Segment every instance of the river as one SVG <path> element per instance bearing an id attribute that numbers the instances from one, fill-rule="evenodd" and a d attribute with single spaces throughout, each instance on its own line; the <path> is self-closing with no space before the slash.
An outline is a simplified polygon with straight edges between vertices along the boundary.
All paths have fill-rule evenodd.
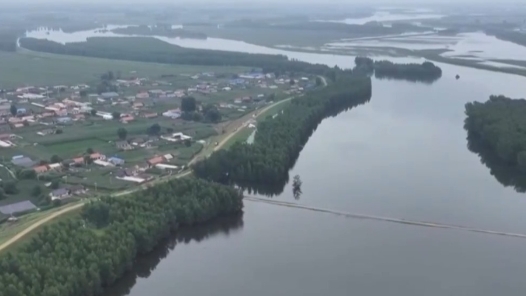
<path id="1" fill-rule="evenodd" d="M 363 295 L 428 296 L 459 295 L 468 296 L 523 295 L 526 290 L 524 278 L 526 271 L 525 240 L 513 238 L 346 218 L 332 215 L 245 201 L 245 215 L 188 231 L 161 245 L 159 251 L 139 260 L 136 270 L 107 292 L 106 296 L 230 295 L 235 296 Z M 400 218 L 448 223 L 508 232 L 526 233 L 526 196 L 500 184 L 480 161 L 479 157 L 467 150 L 466 133 L 463 129 L 464 103 L 472 101 L 485 101 L 492 93 L 522 98 L 525 89 L 523 77 L 468 68 L 439 64 L 443 71 L 443 77 L 432 85 L 373 79 L 373 96 L 369 103 L 323 121 L 306 145 L 290 175 L 301 175 L 303 193 L 297 202 L 293 197 L 291 183 L 274 199 L 337 210 Z M 318 55 L 312 61 L 349 67 L 353 58 Z M 293 57 L 309 58 L 303 54 L 281 51 Z"/>
<path id="2" fill-rule="evenodd" d="M 427 295 L 431 296 L 456 295 L 490 296 L 497 295 L 523 295 L 526 287 L 523 277 L 526 272 L 525 241 L 520 239 L 352 219 L 246 201 L 242 225 L 234 232 L 184 244 L 177 244 L 149 275 L 116 287 L 106 296 L 175 295 L 288 295 Z M 303 150 L 290 175 L 301 175 L 303 193 L 298 203 L 338 210 L 409 219 L 449 223 L 502 231 L 526 233 L 526 197 L 498 183 L 478 157 L 466 148 L 466 132 L 462 129 L 465 102 L 486 99 L 490 94 L 501 93 L 514 97 L 522 96 L 524 78 L 491 72 L 445 65 L 441 65 L 444 73 L 443 78 L 432 85 L 374 79 L 373 96 L 369 103 L 322 122 Z M 282 195 L 274 199 L 294 202 L 290 183 Z M 459 81 L 454 78 L 457 73 L 462 77 Z"/>

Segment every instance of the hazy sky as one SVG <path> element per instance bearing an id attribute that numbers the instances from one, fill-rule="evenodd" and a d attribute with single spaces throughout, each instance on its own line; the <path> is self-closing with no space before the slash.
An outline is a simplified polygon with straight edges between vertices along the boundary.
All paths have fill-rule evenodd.
<path id="1" fill-rule="evenodd" d="M 308 3 L 318 3 L 327 5 L 332 4 L 344 3 L 347 4 L 377 4 L 397 6 L 406 3 L 426 5 L 431 4 L 451 4 L 462 3 L 485 4 L 496 4 L 495 1 L 481 0 L 184 0 L 180 1 L 170 0 L 112 0 L 108 2 L 108 0 L 19 0 L 15 1 L 11 0 L 0 0 L 0 3 L 6 4 L 27 3 L 41 4 L 52 3 L 66 3 L 70 4 L 81 3 L 119 3 L 144 3 L 146 4 L 155 2 L 160 3 L 181 4 L 186 2 L 194 4 L 199 3 L 208 4 L 233 3 L 237 3 L 247 5 L 254 3 Z M 499 0 L 500 5 L 504 2 L 509 3 L 524 3 L 526 6 L 526 0 Z"/>

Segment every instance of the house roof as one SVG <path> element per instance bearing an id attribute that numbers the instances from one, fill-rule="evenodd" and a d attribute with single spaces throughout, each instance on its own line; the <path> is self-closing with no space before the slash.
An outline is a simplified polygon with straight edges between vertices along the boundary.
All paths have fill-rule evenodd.
<path id="1" fill-rule="evenodd" d="M 65 188 L 61 188 L 59 189 L 53 190 L 51 193 L 51 195 L 56 196 L 60 196 L 69 194 L 69 191 Z"/>
<path id="2" fill-rule="evenodd" d="M 79 191 L 84 190 L 84 187 L 81 185 L 73 185 L 69 187 L 69 190 L 74 192 L 75 191 Z"/>
<path id="3" fill-rule="evenodd" d="M 92 153 L 90 156 L 91 159 L 97 159 L 103 156 L 101 155 L 103 154 L 97 153 Z"/>
<path id="4" fill-rule="evenodd" d="M 48 167 L 44 165 L 40 166 L 34 167 L 35 172 L 40 173 L 48 171 Z"/>
<path id="5" fill-rule="evenodd" d="M 129 145 L 128 141 L 118 141 L 114 144 L 116 144 L 116 146 L 125 146 Z"/>
<path id="6" fill-rule="evenodd" d="M 111 162 L 114 161 L 119 162 L 123 162 L 124 160 L 120 158 L 116 157 L 111 157 L 107 160 Z"/>
<path id="7" fill-rule="evenodd" d="M 26 200 L 21 202 L 11 204 L 3 206 L 0 207 L 0 212 L 6 215 L 10 215 L 16 213 L 22 212 L 34 209 L 36 209 L 36 206 L 32 203 L 31 202 Z"/>
<path id="8" fill-rule="evenodd" d="M 78 158 L 73 158 L 72 161 L 76 163 L 82 163 L 84 162 L 84 158 L 82 157 L 76 157 Z"/>
<path id="9" fill-rule="evenodd" d="M 26 167 L 31 167 L 34 163 L 35 162 L 31 159 L 27 157 L 19 157 L 21 158 L 12 159 L 12 161 L 11 161 L 14 165 Z"/>
<path id="10" fill-rule="evenodd" d="M 147 161 L 149 164 L 153 165 L 161 163 L 165 160 L 164 159 L 162 156 L 158 156 L 153 158 L 152 158 Z"/>

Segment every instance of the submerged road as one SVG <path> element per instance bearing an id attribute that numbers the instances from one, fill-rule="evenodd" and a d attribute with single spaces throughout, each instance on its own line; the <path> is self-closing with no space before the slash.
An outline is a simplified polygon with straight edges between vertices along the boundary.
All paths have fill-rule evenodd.
<path id="1" fill-rule="evenodd" d="M 420 221 L 411 220 L 394 218 L 377 216 L 355 213 L 344 212 L 314 207 L 306 206 L 294 203 L 279 201 L 251 196 L 245 196 L 244 199 L 249 201 L 265 203 L 280 206 L 313 211 L 318 212 L 327 213 L 335 215 L 358 219 L 365 219 L 379 221 L 424 227 L 460 230 L 464 231 L 496 235 L 526 239 L 526 234 L 512 233 L 475 228 L 457 225 L 445 224 L 441 223 Z"/>

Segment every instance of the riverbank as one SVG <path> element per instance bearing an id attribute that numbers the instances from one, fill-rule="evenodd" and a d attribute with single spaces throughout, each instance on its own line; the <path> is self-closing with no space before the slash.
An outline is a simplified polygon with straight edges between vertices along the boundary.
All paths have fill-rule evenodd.
<path id="1" fill-rule="evenodd" d="M 233 141 L 236 141 L 235 136 L 242 132 L 242 127 L 247 125 L 249 120 L 261 118 L 268 116 L 268 112 L 274 112 L 281 106 L 293 99 L 293 97 L 288 98 L 271 104 L 259 110 L 254 111 L 235 121 L 226 127 L 225 133 L 212 138 L 201 152 L 194 156 L 193 160 L 190 161 L 190 165 L 208 156 L 215 151 L 231 146 Z M 77 204 L 70 205 L 55 212 L 44 213 L 32 219 L 23 227 L 16 227 L 16 233 L 12 233 L 13 237 L 0 242 L 0 253 L 10 250 L 13 246 L 18 247 L 21 241 L 28 241 L 36 234 L 38 234 L 38 230 L 52 222 L 59 220 L 64 216 L 80 210 L 89 200 L 86 200 Z M 147 188 L 153 184 L 165 182 L 175 178 L 179 178 L 186 177 L 191 175 L 191 171 L 187 171 L 180 174 L 157 179 L 143 186 L 111 194 L 115 197 L 128 195 Z M 324 77 L 322 80 L 325 86 L 328 84 Z"/>

